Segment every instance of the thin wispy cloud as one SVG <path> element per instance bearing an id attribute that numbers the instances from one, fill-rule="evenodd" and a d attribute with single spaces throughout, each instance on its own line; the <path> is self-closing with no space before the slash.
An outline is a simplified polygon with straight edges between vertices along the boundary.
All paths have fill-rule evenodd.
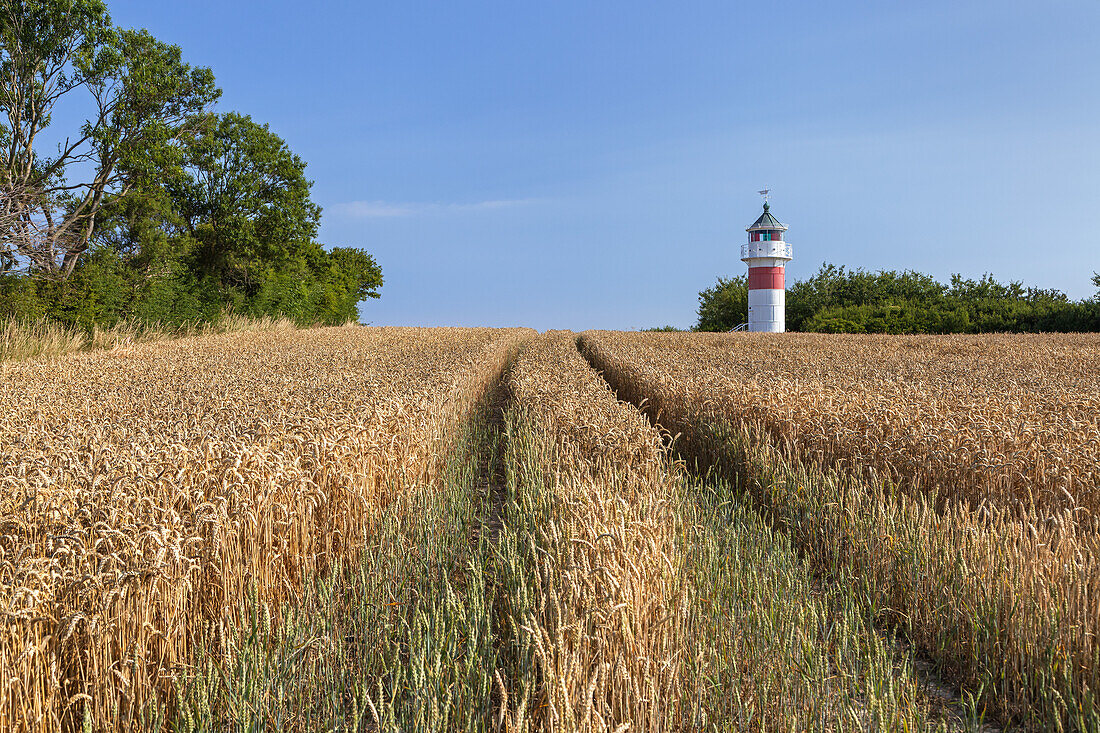
<path id="1" fill-rule="evenodd" d="M 537 199 L 504 199 L 465 203 L 409 202 L 369 201 L 355 201 L 340 203 L 331 206 L 329 210 L 336 214 L 354 218 L 388 218 L 480 212 L 519 207 L 533 203 Z"/>

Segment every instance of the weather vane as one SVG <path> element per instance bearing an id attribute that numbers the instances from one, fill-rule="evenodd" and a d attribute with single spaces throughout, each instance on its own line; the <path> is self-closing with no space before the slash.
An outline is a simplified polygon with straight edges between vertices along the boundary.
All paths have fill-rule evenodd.
<path id="1" fill-rule="evenodd" d="M 768 203 L 768 197 L 771 190 L 766 187 L 762 190 L 758 191 L 758 194 L 763 195 L 765 204 Z"/>

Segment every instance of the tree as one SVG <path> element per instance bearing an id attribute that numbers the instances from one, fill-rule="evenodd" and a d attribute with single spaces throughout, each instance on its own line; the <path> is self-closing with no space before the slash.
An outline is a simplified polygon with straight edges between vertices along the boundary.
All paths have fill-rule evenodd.
<path id="1" fill-rule="evenodd" d="M 187 122 L 219 96 L 211 71 L 183 64 L 180 48 L 158 41 L 146 32 L 115 28 L 101 0 L 0 0 L 0 108 L 7 120 L 0 127 L 0 188 L 21 192 L 12 205 L 17 221 L 0 235 L 27 272 L 56 281 L 70 277 L 95 236 L 98 214 L 113 200 L 124 198 L 141 180 L 164 168 L 188 133 Z M 80 128 L 53 135 L 58 141 L 55 153 L 44 155 L 41 146 L 59 103 L 74 97 L 92 111 Z"/>
<path id="2" fill-rule="evenodd" d="M 192 240 L 192 260 L 196 271 L 215 279 L 223 288 L 235 288 L 247 295 L 255 294 L 279 267 L 304 256 L 317 233 L 321 210 L 310 198 L 311 181 L 305 177 L 305 163 L 270 129 L 241 114 L 205 115 L 185 151 L 181 174 L 164 186 L 177 207 L 182 232 Z"/>
<path id="3" fill-rule="evenodd" d="M 698 319 L 695 331 L 727 331 L 747 321 L 748 307 L 748 290 L 747 277 L 742 276 L 729 279 L 719 278 L 715 285 L 699 293 Z"/>
<path id="4" fill-rule="evenodd" d="M 327 251 L 315 241 L 321 210 L 311 199 L 311 183 L 305 175 L 306 164 L 277 134 L 243 114 L 207 114 L 194 125 L 194 131 L 182 153 L 180 169 L 166 179 L 162 189 L 168 201 L 158 200 L 154 191 L 145 199 L 147 211 L 160 227 L 169 231 L 174 247 L 198 282 L 210 283 L 226 306 L 255 315 L 287 315 L 301 322 L 340 323 L 357 317 L 357 304 L 365 298 L 377 298 L 382 281 L 381 269 L 368 253 L 347 247 Z M 129 231 L 142 234 L 149 227 L 135 226 L 141 219 L 121 217 Z M 159 246 L 157 238 L 144 234 L 150 246 Z"/>
<path id="5" fill-rule="evenodd" d="M 1096 288 L 1100 289 L 1100 273 L 1094 271 L 1092 278 L 1092 283 Z M 1098 297 L 1100 297 L 1100 293 L 1098 293 Z"/>
<path id="6" fill-rule="evenodd" d="M 127 318 L 173 324 L 217 319 L 227 309 L 243 314 L 288 316 L 302 323 L 339 323 L 356 317 L 359 300 L 377 296 L 383 273 L 369 253 L 343 247 L 328 251 L 316 241 L 321 209 L 312 201 L 304 164 L 274 132 L 240 113 L 213 114 L 208 109 L 219 95 L 210 70 L 185 65 L 179 48 L 158 41 L 146 32 L 115 28 L 102 0 L 0 0 L 0 167 L 0 316 L 49 317 L 86 328 Z M 66 109 L 86 110 L 85 122 L 76 129 L 59 130 L 51 124 L 62 100 Z"/>
<path id="7" fill-rule="evenodd" d="M 367 298 L 376 299 L 380 297 L 378 290 L 383 284 L 382 271 L 371 255 L 361 250 L 350 248 L 334 248 L 328 253 L 332 271 L 332 279 L 352 297 L 355 305 Z"/>
<path id="8" fill-rule="evenodd" d="M 1100 296 L 1091 301 L 1073 302 L 1060 290 L 1028 287 L 1019 282 L 1001 283 L 988 274 L 976 280 L 953 275 L 948 286 L 927 275 L 911 271 L 868 271 L 823 264 L 811 278 L 793 283 L 786 294 L 788 331 L 808 331 L 890 333 L 951 333 L 1085 331 L 1100 330 Z M 743 282 L 720 280 L 717 286 L 701 292 L 697 330 L 725 330 L 741 320 Z M 1093 275 L 1093 282 L 1100 288 L 1100 273 Z"/>

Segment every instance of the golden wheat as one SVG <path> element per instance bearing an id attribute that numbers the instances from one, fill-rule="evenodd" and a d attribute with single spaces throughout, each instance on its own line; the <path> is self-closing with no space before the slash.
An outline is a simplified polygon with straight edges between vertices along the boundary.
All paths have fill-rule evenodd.
<path id="1" fill-rule="evenodd" d="M 585 334 L 582 349 L 625 397 L 644 407 L 660 428 L 615 394 L 585 360 L 568 331 L 533 338 L 530 330 L 346 328 L 294 331 L 271 324 L 272 330 L 141 344 L 120 332 L 100 336 L 111 351 L 0 365 L 0 725 L 5 730 L 136 729 L 159 726 L 480 730 L 938 729 L 943 725 L 906 661 L 868 619 L 898 628 L 979 702 L 1034 727 L 1093 728 L 1100 621 L 1100 536 L 1095 523 L 1095 337 L 855 338 Z M 716 477 L 692 479 L 668 454 L 669 443 L 736 463 L 738 490 Z"/>
<path id="2" fill-rule="evenodd" d="M 1008 720 L 1018 720 L 1033 728 L 1100 729 L 1097 695 L 1100 661 L 1100 534 L 1094 512 L 1100 504 L 1096 485 L 1100 371 L 1095 368 L 1100 339 L 1094 336 L 951 337 L 947 338 L 624 334 L 596 332 L 583 336 L 583 351 L 624 395 L 646 407 L 668 429 L 679 431 L 685 453 L 746 475 L 745 487 L 798 541 L 803 552 L 824 569 L 853 586 L 980 701 Z M 898 483 L 917 491 L 896 492 Z"/>
<path id="3" fill-rule="evenodd" d="M 397 492 L 432 483 L 438 472 L 455 422 L 499 373 L 521 332 L 486 329 L 371 329 L 349 328 L 238 334 L 118 347 L 109 352 L 6 365 L 0 393 L 0 631 L 0 728 L 33 731 L 89 726 L 108 730 L 132 724 L 151 706 L 170 699 L 198 645 L 217 646 L 240 600 L 252 589 L 269 602 L 294 601 L 304 579 L 355 552 L 371 529 L 378 508 Z"/>
<path id="4" fill-rule="evenodd" d="M 543 729 L 575 731 L 666 730 L 673 728 L 681 705 L 686 598 L 674 518 L 675 476 L 665 469 L 660 435 L 635 408 L 620 402 L 577 352 L 572 334 L 560 332 L 545 335 L 522 350 L 509 376 L 517 411 L 531 428 L 535 455 L 553 509 L 538 533 L 541 550 L 533 556 L 538 577 L 536 611 L 527 619 L 543 682 Z"/>
<path id="5" fill-rule="evenodd" d="M 695 484 L 661 445 L 668 439 L 634 407 L 621 401 L 579 354 L 573 333 L 549 333 L 527 344 L 509 373 L 520 430 L 510 440 L 521 477 L 515 490 L 523 517 L 535 517 L 528 562 L 537 578 L 524 627 L 539 667 L 535 729 L 554 731 L 689 730 L 940 730 L 942 726 L 904 659 L 868 625 L 860 596 L 845 588 L 827 592 L 816 589 L 812 569 L 722 482 Z M 544 503 L 529 500 L 542 489 Z"/>
<path id="6" fill-rule="evenodd" d="M 788 333 L 779 338 L 744 334 L 655 334 L 637 337 L 601 333 L 597 340 L 611 347 L 666 395 L 707 413 L 729 415 L 758 425 L 801 456 L 817 456 L 853 471 L 874 470 L 878 476 L 944 497 L 1048 508 L 1081 508 L 1100 515 L 1100 340 L 1096 335 L 992 336 L 842 336 Z"/>

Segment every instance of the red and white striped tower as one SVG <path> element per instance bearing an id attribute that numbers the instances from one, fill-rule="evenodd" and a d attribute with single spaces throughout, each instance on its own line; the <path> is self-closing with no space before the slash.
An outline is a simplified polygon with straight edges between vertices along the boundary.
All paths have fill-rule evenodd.
<path id="1" fill-rule="evenodd" d="M 785 293 L 784 270 L 786 263 L 792 259 L 792 247 L 782 239 L 787 228 L 770 213 L 767 198 L 769 191 L 765 189 L 760 192 L 765 198 L 762 215 L 747 229 L 749 241 L 742 248 L 742 259 L 748 266 L 748 330 L 754 332 L 766 332 L 781 333 L 785 331 Z"/>

